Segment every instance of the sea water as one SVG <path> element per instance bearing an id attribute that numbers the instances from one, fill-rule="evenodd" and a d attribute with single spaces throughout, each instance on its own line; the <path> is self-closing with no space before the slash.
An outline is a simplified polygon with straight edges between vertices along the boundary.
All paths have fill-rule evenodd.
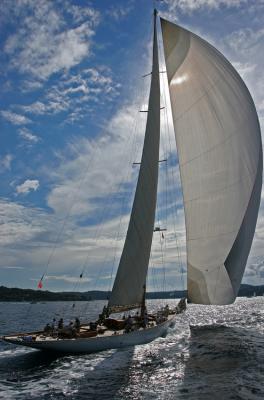
<path id="1" fill-rule="evenodd" d="M 257 400 L 264 399 L 264 297 L 238 298 L 234 305 L 226 306 L 209 306 L 189 305 L 186 313 L 178 317 L 176 326 L 168 331 L 167 335 L 147 344 L 119 350 L 112 350 L 86 355 L 64 355 L 60 356 L 16 346 L 0 342 L 0 399 L 97 399 L 181 399 L 204 400 L 248 399 Z M 72 303 L 62 302 L 29 304 L 25 303 L 0 303 L 0 334 L 18 331 L 28 331 L 41 328 L 47 323 L 62 316 L 69 320 L 77 315 L 86 321 L 95 319 L 105 303 L 101 301 L 92 301 L 87 303 L 79 302 L 72 308 Z M 149 303 L 150 310 L 164 302 L 164 300 L 154 300 Z M 166 302 L 173 304 L 175 299 Z"/>

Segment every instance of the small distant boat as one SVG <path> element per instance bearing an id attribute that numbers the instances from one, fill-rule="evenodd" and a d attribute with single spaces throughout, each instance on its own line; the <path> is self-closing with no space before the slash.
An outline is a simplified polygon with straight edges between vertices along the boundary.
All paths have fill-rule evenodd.
<path id="1" fill-rule="evenodd" d="M 231 304 L 236 298 L 252 243 L 260 201 L 262 181 L 262 145 L 258 118 L 252 98 L 240 76 L 222 54 L 203 39 L 181 27 L 161 18 L 161 25 L 168 83 L 179 162 L 184 203 L 187 245 L 188 297 L 190 302 L 202 304 Z M 185 299 L 171 309 L 161 309 L 151 315 L 147 314 L 145 298 L 147 273 L 154 227 L 157 193 L 160 133 L 160 74 L 156 26 L 157 14 L 155 9 L 154 17 L 153 54 L 150 91 L 144 144 L 135 195 L 125 242 L 117 273 L 107 307 L 98 321 L 97 327 L 86 324 L 81 325 L 78 336 L 69 338 L 56 334 L 45 335 L 43 331 L 15 334 L 2 337 L 7 342 L 39 349 L 72 353 L 85 353 L 145 343 L 165 334 L 170 326 L 174 324 L 177 316 L 186 309 Z M 140 308 L 139 316 L 134 317 L 133 328 L 128 331 L 123 321 L 108 315 Z M 147 315 L 147 324 L 142 322 Z"/>

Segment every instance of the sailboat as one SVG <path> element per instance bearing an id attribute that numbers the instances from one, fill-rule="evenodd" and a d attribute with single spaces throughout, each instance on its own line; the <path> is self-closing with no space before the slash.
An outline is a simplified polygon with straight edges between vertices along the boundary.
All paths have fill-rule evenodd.
<path id="1" fill-rule="evenodd" d="M 253 100 L 243 80 L 225 57 L 211 45 L 200 37 L 181 27 L 161 18 L 161 29 L 173 122 L 177 148 L 184 204 L 187 248 L 187 284 L 189 301 L 194 303 L 220 305 L 233 303 L 237 295 L 253 239 L 260 201 L 262 181 L 262 146 L 259 122 Z M 137 184 L 127 233 L 115 280 L 108 304 L 101 315 L 101 325 L 95 329 L 81 324 L 79 336 L 70 338 L 43 334 L 43 332 L 30 332 L 5 336 L 1 338 L 8 342 L 33 348 L 71 353 L 85 353 L 147 343 L 164 334 L 185 308 L 185 298 L 174 309 L 160 310 L 158 314 L 151 317 L 147 324 L 141 325 L 146 313 L 145 295 L 146 291 L 146 281 L 154 227 L 158 177 L 160 130 L 160 75 L 157 33 L 157 11 L 154 10 L 154 23 L 152 71 L 145 136 Z M 141 309 L 136 328 L 128 331 L 120 319 L 108 318 L 112 314 L 137 308 Z"/>

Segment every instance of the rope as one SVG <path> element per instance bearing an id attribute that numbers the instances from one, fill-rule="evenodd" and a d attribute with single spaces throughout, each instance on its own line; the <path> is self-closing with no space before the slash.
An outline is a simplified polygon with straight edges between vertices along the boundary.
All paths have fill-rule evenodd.
<path id="1" fill-rule="evenodd" d="M 172 216 L 173 226 L 176 245 L 178 264 L 180 268 L 182 285 L 183 289 L 185 288 L 183 274 L 184 276 L 184 270 L 182 258 L 179 244 L 178 240 L 176 227 L 177 215 L 177 209 L 176 202 L 172 196 L 172 191 L 169 191 L 172 207 L 173 205 L 172 212 Z M 167 135 L 167 140 L 169 147 L 170 154 L 173 154 L 172 150 L 171 137 L 169 129 L 168 106 L 167 98 L 166 93 L 166 89 L 168 86 L 165 82 L 165 78 L 163 73 L 161 78 L 163 85 L 163 92 L 165 107 L 165 131 Z M 175 191 L 175 198 L 177 198 L 176 185 L 177 180 L 176 176 L 176 172 L 175 168 L 173 164 L 173 159 L 171 159 L 171 164 L 170 168 L 171 174 L 171 186 Z M 164 62 L 164 55 L 161 51 L 160 44 L 159 42 L 159 51 L 163 56 L 163 64 Z M 169 169 L 167 165 L 167 174 Z M 169 157 L 166 158 L 170 159 Z"/>

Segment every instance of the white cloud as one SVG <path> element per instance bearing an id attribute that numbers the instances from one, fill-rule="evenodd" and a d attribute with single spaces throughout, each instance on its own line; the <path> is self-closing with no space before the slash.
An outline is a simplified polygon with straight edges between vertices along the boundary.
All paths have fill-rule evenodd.
<path id="1" fill-rule="evenodd" d="M 39 208 L 27 207 L 16 203 L 0 200 L 0 249 L 1 253 L 0 270 L 4 274 L 4 269 L 21 269 L 25 264 L 23 281 L 20 282 L 20 286 L 28 287 L 28 280 L 39 279 L 47 265 L 49 259 L 48 270 L 46 278 L 50 283 L 48 288 L 58 289 L 64 281 L 72 291 L 72 284 L 77 283 L 79 274 L 85 269 L 82 283 L 89 283 L 92 278 L 94 283 L 98 278 L 98 270 L 104 265 L 106 257 L 113 262 L 116 243 L 113 233 L 118 229 L 120 217 L 113 219 L 104 225 L 104 233 L 98 231 L 98 225 L 83 227 L 78 226 L 72 218 L 66 220 Z M 109 275 L 112 266 L 101 269 Z M 13 278 L 9 275 L 5 275 L 5 281 Z M 101 276 L 106 280 L 105 273 Z M 109 283 L 104 283 L 108 288 Z"/>
<path id="2" fill-rule="evenodd" d="M 132 2 L 130 0 L 129 4 L 123 5 L 119 4 L 118 7 L 112 6 L 111 7 L 107 12 L 107 14 L 113 18 L 117 21 L 118 21 L 124 18 L 133 10 L 134 6 Z"/>
<path id="3" fill-rule="evenodd" d="M 120 84 L 113 81 L 111 69 L 99 65 L 97 68 L 91 68 L 85 69 L 79 73 L 70 75 L 66 74 L 61 78 L 59 82 L 50 87 L 41 98 L 41 101 L 38 100 L 31 104 L 27 105 L 22 105 L 16 106 L 26 113 L 37 115 L 48 115 L 57 114 L 66 111 L 72 110 L 68 120 L 72 118 L 73 113 L 76 114 L 76 120 L 81 118 L 87 114 L 87 105 L 93 102 L 102 104 L 107 102 L 111 102 L 119 93 Z"/>
<path id="4" fill-rule="evenodd" d="M 74 203 L 71 213 L 78 215 L 84 215 L 88 212 L 93 212 L 101 205 L 95 200 L 101 198 L 113 195 L 121 187 L 119 187 L 126 179 L 131 182 L 133 171 L 131 167 L 134 154 L 131 154 L 131 146 L 133 137 L 132 132 L 135 121 L 135 117 L 139 115 L 138 111 L 133 107 L 125 107 L 116 114 L 105 129 L 101 137 L 92 141 L 85 139 L 74 141 L 67 149 L 66 153 L 60 155 L 62 159 L 60 165 L 56 170 L 50 172 L 52 178 L 57 184 L 48 196 L 48 205 L 59 213 L 61 213 L 70 208 L 72 203 Z M 127 167 L 124 170 L 124 162 Z"/>
<path id="5" fill-rule="evenodd" d="M 264 279 L 264 263 L 263 256 L 259 256 L 261 257 L 255 257 L 255 262 L 248 265 L 247 266 L 243 279 L 244 282 L 250 283 L 254 285 L 262 284 L 262 280 Z"/>
<path id="6" fill-rule="evenodd" d="M 0 165 L 1 169 L 6 170 L 10 170 L 11 168 L 11 163 L 14 157 L 10 154 L 5 155 L 3 158 L 0 158 Z M 1 172 L 3 172 L 2 170 Z"/>
<path id="7" fill-rule="evenodd" d="M 38 101 L 35 102 L 29 105 L 20 106 L 20 107 L 24 112 L 39 115 L 46 114 L 49 110 L 50 107 L 49 107 L 42 102 Z"/>
<path id="8" fill-rule="evenodd" d="M 0 113 L 6 120 L 15 125 L 23 125 L 28 124 L 32 121 L 31 120 L 24 116 L 10 111 L 4 110 L 3 109 Z"/>
<path id="9" fill-rule="evenodd" d="M 249 75 L 253 73 L 256 68 L 256 65 L 249 62 L 244 63 L 238 62 L 233 63 L 233 65 L 239 73 L 244 80 L 248 75 Z"/>
<path id="10" fill-rule="evenodd" d="M 16 188 L 17 193 L 20 194 L 28 194 L 31 190 L 36 191 L 39 187 L 40 185 L 38 180 L 32 180 L 26 179 L 25 182 L 20 185 L 19 184 Z"/>
<path id="11" fill-rule="evenodd" d="M 226 36 L 223 40 L 225 47 L 230 55 L 234 65 L 245 81 L 246 85 L 247 85 L 256 104 L 256 107 L 259 112 L 259 118 L 261 123 L 263 116 L 261 113 L 263 110 L 262 106 L 264 101 L 264 73 L 263 69 L 264 57 L 264 29 L 261 27 L 260 29 L 246 28 L 234 31 Z"/>
<path id="12" fill-rule="evenodd" d="M 63 11 L 63 7 L 60 11 L 53 2 L 42 0 L 37 2 L 31 1 L 15 4 L 16 12 L 20 17 L 16 33 L 8 37 L 4 49 L 5 53 L 10 57 L 11 64 L 21 72 L 30 74 L 39 79 L 45 80 L 55 73 L 65 69 L 67 70 L 80 63 L 83 59 L 88 57 L 90 53 L 91 39 L 94 34 L 94 29 L 99 21 L 99 13 L 91 8 L 85 7 L 75 7 L 65 8 L 72 17 L 71 23 L 67 22 Z M 74 26 L 78 22 L 79 26 Z"/>
<path id="13" fill-rule="evenodd" d="M 205 8 L 212 9 L 218 9 L 222 6 L 231 7 L 238 7 L 244 3 L 248 3 L 248 0 L 163 0 L 168 6 L 170 12 L 178 10 L 180 10 L 183 12 L 190 12 L 195 11 L 199 9 Z"/>
<path id="14" fill-rule="evenodd" d="M 233 32 L 225 38 L 226 43 L 228 44 L 230 48 L 239 53 L 243 53 L 245 56 L 245 51 L 247 54 L 250 53 L 256 50 L 255 47 L 261 45 L 262 45 L 264 36 L 264 29 L 255 30 L 250 28 L 244 28 Z"/>
<path id="15" fill-rule="evenodd" d="M 59 92 L 57 88 L 53 88 L 55 89 L 50 89 L 43 101 L 37 101 L 29 105 L 25 106 L 20 106 L 20 107 L 24 112 L 32 114 L 39 115 L 56 114 L 69 109 L 70 105 L 70 102 L 68 98 L 61 93 Z"/>
<path id="16" fill-rule="evenodd" d="M 77 92 L 87 94 L 89 93 L 89 90 L 87 86 L 83 84 L 80 85 L 75 87 L 71 87 L 67 89 L 66 89 L 64 93 L 66 94 L 73 93 L 79 93 Z"/>
<path id="17" fill-rule="evenodd" d="M 31 143 L 36 143 L 41 139 L 36 135 L 35 135 L 26 128 L 23 128 L 19 130 L 19 136 L 26 140 L 27 141 Z"/>
<path id="18" fill-rule="evenodd" d="M 43 85 L 42 82 L 35 80 L 24 80 L 22 84 L 22 91 L 25 92 L 29 92 L 37 90 L 42 88 Z"/>
<path id="19" fill-rule="evenodd" d="M 111 76 L 111 72 L 110 69 L 104 66 L 101 66 L 97 68 L 90 68 L 83 70 L 83 75 L 85 76 L 85 80 L 87 83 L 91 83 L 95 85 L 100 86 L 108 87 L 108 86 L 113 84 L 113 80 Z"/>
<path id="20" fill-rule="evenodd" d="M 22 72 L 28 72 L 41 78 L 46 79 L 51 75 L 63 69 L 69 69 L 82 61 L 83 58 L 88 56 L 90 49 L 90 43 L 89 39 L 93 36 L 93 32 L 90 28 L 88 24 L 85 23 L 76 28 L 68 30 L 52 37 L 49 31 L 43 34 L 32 35 L 30 39 L 21 50 L 17 58 L 12 64 Z M 17 47 L 10 44 L 5 47 L 8 54 L 12 55 L 17 51 Z"/>
<path id="21" fill-rule="evenodd" d="M 67 7 L 67 12 L 71 14 L 72 15 L 75 22 L 79 23 L 84 21 L 87 19 L 91 19 L 96 26 L 99 23 L 100 19 L 100 12 L 91 7 L 83 7 L 75 5 L 68 4 Z"/>
<path id="22" fill-rule="evenodd" d="M 40 234 L 45 229 L 47 218 L 41 210 L 32 208 L 27 208 L 21 205 L 14 202 L 9 202 L 0 198 L 0 217 L 1 221 L 0 228 L 0 247 L 11 245 L 15 246 L 14 245 L 18 244 L 25 243 L 30 240 L 36 235 Z M 20 265 L 19 258 L 15 261 L 11 255 L 10 260 L 18 262 Z M 5 263 L 3 259 L 4 265 L 10 265 L 10 263 Z M 1 251 L 2 256 L 5 251 Z"/>

